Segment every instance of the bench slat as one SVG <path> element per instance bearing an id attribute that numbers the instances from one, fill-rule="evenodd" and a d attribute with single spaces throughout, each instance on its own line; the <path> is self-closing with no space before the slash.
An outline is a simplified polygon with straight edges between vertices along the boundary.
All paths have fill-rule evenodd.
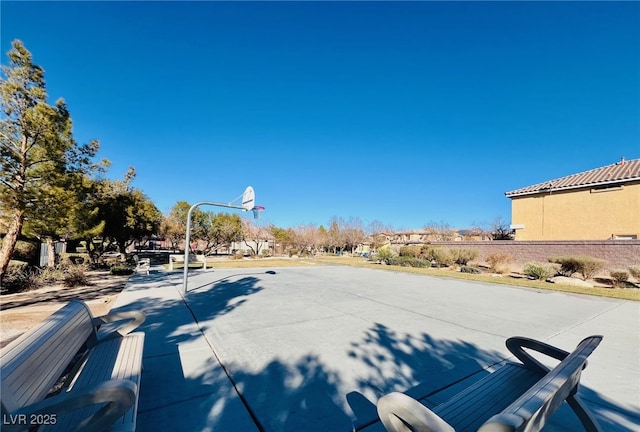
<path id="1" fill-rule="evenodd" d="M 458 431 L 475 430 L 493 415 L 507 407 L 513 401 L 523 394 L 540 379 L 541 375 L 535 373 L 520 365 L 508 363 L 496 371 L 480 380 L 458 394 L 448 401 L 437 406 L 432 410 Z"/>
<path id="2" fill-rule="evenodd" d="M 67 366 L 75 356 L 88 338 L 95 332 L 89 310 L 81 302 L 71 302 L 53 314 L 43 322 L 11 343 L 2 352 L 2 407 L 10 412 L 40 400 L 48 393 Z"/>
<path id="3" fill-rule="evenodd" d="M 126 379 L 134 382 L 139 388 L 140 382 L 140 374 L 142 366 L 142 355 L 144 343 L 144 333 L 136 332 L 121 338 L 110 339 L 100 343 L 91 351 L 77 377 L 71 384 L 69 391 L 73 392 L 73 388 L 81 388 L 112 379 Z M 84 408 L 62 416 L 58 418 L 57 424 L 42 430 L 51 431 L 62 431 L 70 429 L 99 410 L 103 405 Z M 137 397 L 136 402 L 113 426 L 110 430 L 125 431 L 134 431 L 135 427 L 137 411 Z"/>
<path id="4" fill-rule="evenodd" d="M 573 352 L 569 353 L 533 339 L 518 337 L 507 339 L 507 347 L 524 365 L 507 365 L 464 390 L 431 410 L 405 394 L 394 392 L 380 398 L 377 405 L 379 417 L 388 431 L 428 430 L 506 432 L 536 432 L 542 429 L 547 421 L 566 399 L 587 432 L 600 432 L 596 419 L 576 395 L 581 373 L 587 362 L 587 358 L 602 340 L 602 336 L 591 336 L 581 341 Z M 535 350 L 561 361 L 550 371 L 521 348 Z"/>
<path id="5" fill-rule="evenodd" d="M 577 389 L 583 368 L 587 362 L 587 358 L 599 344 L 603 336 L 593 336 L 583 340 L 576 349 L 572 352 L 553 369 L 501 412 L 493 417 L 482 430 L 494 430 L 493 424 L 513 424 L 514 419 L 521 419 L 522 424 L 515 426 L 514 430 L 525 430 L 525 425 L 527 431 L 538 431 L 543 427 L 548 417 L 552 415 L 566 399 L 571 397 Z M 582 423 L 587 422 L 586 428 L 598 429 L 598 425 L 590 423 L 594 420 L 590 418 L 583 418 L 579 416 Z"/>

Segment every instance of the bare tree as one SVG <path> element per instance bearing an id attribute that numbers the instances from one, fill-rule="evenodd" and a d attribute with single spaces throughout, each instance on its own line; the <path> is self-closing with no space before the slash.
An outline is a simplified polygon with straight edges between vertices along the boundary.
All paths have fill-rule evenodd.
<path id="1" fill-rule="evenodd" d="M 294 245 L 302 254 L 305 250 L 312 254 L 315 254 L 322 240 L 322 236 L 317 226 L 313 224 L 307 224 L 309 225 L 300 226 L 294 229 Z"/>
<path id="2" fill-rule="evenodd" d="M 497 216 L 490 222 L 473 223 L 473 229 L 475 230 L 481 235 L 483 240 L 487 238 L 490 240 L 514 240 L 513 230 L 510 228 L 510 224 L 501 217 Z"/>
<path id="3" fill-rule="evenodd" d="M 327 247 L 330 251 L 332 250 L 335 252 L 341 251 L 345 248 L 346 242 L 343 232 L 342 227 L 344 223 L 341 218 L 333 217 L 330 223 L 329 231 L 327 229 L 327 238 L 326 236 Z"/>
<path id="4" fill-rule="evenodd" d="M 438 223 L 433 221 L 432 221 L 425 225 L 424 229 L 427 233 L 428 237 L 434 241 L 453 241 L 456 233 L 452 226 L 447 223 L 442 221 Z"/>
<path id="5" fill-rule="evenodd" d="M 385 224 L 378 220 L 374 220 L 367 225 L 365 233 L 368 237 L 368 242 L 369 240 L 371 246 L 372 252 L 376 250 L 386 244 L 388 240 L 387 235 L 393 231 L 392 227 Z"/>
<path id="6" fill-rule="evenodd" d="M 480 222 L 474 221 L 470 230 L 471 234 L 469 235 L 478 237 L 484 241 L 489 240 L 493 240 L 492 230 L 490 224 L 486 222 Z"/>
<path id="7" fill-rule="evenodd" d="M 243 219 L 243 237 L 245 245 L 250 249 L 253 255 L 258 256 L 263 248 L 272 237 L 268 226 L 265 224 L 247 219 Z"/>
<path id="8" fill-rule="evenodd" d="M 341 230 L 343 234 L 346 247 L 353 254 L 354 250 L 361 244 L 365 241 L 366 237 L 364 229 L 362 219 L 355 217 L 350 217 L 348 221 L 342 221 L 342 225 Z"/>
<path id="9" fill-rule="evenodd" d="M 509 223 L 501 217 L 499 216 L 492 221 L 491 226 L 491 231 L 493 240 L 513 240 L 514 235 Z"/>

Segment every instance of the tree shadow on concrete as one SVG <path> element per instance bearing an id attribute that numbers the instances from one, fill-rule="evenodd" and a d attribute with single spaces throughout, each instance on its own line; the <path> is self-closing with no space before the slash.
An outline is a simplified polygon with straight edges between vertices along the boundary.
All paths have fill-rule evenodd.
<path id="1" fill-rule="evenodd" d="M 362 339 L 349 348 L 348 355 L 358 363 L 359 378 L 354 382 L 340 365 L 329 365 L 322 361 L 322 355 L 310 354 L 295 361 L 274 360 L 261 370 L 253 372 L 235 368 L 233 364 L 229 365 L 230 374 L 240 390 L 246 403 L 265 431 L 344 431 L 361 430 L 378 422 L 374 404 L 378 397 L 392 391 L 402 391 L 432 407 L 440 403 L 488 374 L 486 367 L 492 365 L 499 367 L 504 361 L 504 354 L 461 340 L 438 339 L 426 333 L 411 335 L 398 332 L 384 325 L 377 323 L 366 331 Z M 591 389 L 584 388 L 581 393 L 600 421 L 605 431 L 630 431 L 638 419 L 638 412 L 619 406 Z M 581 430 L 578 419 L 565 403 L 563 407 L 550 421 L 545 431 L 568 431 Z"/>
<path id="2" fill-rule="evenodd" d="M 415 334 L 404 333 L 381 323 L 373 323 L 360 338 L 343 347 L 344 363 L 329 363 L 322 354 L 312 352 L 297 358 L 276 357 L 255 371 L 243 366 L 241 361 L 220 365 L 212 347 L 202 331 L 201 325 L 215 325 L 215 319 L 241 307 L 263 289 L 260 274 L 238 274 L 195 288 L 188 296 L 189 309 L 178 294 L 172 299 L 155 298 L 152 291 L 122 308 L 143 310 L 148 316 L 141 330 L 146 332 L 144 371 L 142 377 L 138 431 L 208 431 L 255 430 L 268 432 L 373 430 L 379 426 L 374 404 L 380 396 L 392 391 L 403 391 L 416 398 L 427 398 L 433 404 L 439 403 L 444 394 L 487 374 L 486 367 L 504 361 L 504 353 L 485 349 L 462 339 L 439 339 L 426 332 Z M 640 414 L 635 410 L 619 406 L 594 390 L 582 387 L 581 391 L 601 422 L 605 431 L 624 431 L 627 425 L 637 424 Z M 176 282 L 158 277 L 152 281 L 165 290 L 172 284 L 178 289 Z M 560 422 L 544 430 L 577 430 Z M 201 326 L 196 325 L 190 308 L 196 310 Z M 558 413 L 569 418 L 573 413 L 567 409 Z"/>
<path id="3" fill-rule="evenodd" d="M 385 430 L 373 427 L 367 428 L 378 422 L 375 402 L 379 397 L 392 391 L 401 391 L 420 401 L 428 407 L 433 408 L 488 374 L 487 366 L 501 367 L 505 359 L 503 354 L 485 349 L 461 340 L 446 340 L 434 338 L 424 332 L 418 336 L 401 334 L 381 324 L 377 324 L 367 332 L 362 345 L 357 345 L 350 354 L 366 363 L 373 374 L 362 377 L 359 381 L 359 390 L 347 395 L 348 404 L 355 415 L 354 430 Z M 596 416 L 604 431 L 633 431 L 640 423 L 640 410 L 623 406 L 609 399 L 593 389 L 581 385 L 579 394 Z M 547 424 L 544 431 L 567 431 L 584 430 L 576 416 L 566 402 Z"/>
<path id="4" fill-rule="evenodd" d="M 377 415 L 372 402 L 385 393 L 396 390 L 405 390 L 409 387 L 416 388 L 427 378 L 432 376 L 427 387 L 421 387 L 423 392 L 448 386 L 452 381 L 483 370 L 481 361 L 493 363 L 502 360 L 498 353 L 483 350 L 469 343 L 433 338 L 425 334 L 417 338 L 397 332 L 381 324 L 374 324 L 363 336 L 361 340 L 344 347 L 345 364 L 324 363 L 322 354 L 309 354 L 296 360 L 275 359 L 259 371 L 247 371 L 232 363 L 227 365 L 230 374 L 251 410 L 264 431 L 342 431 L 346 432 L 377 422 Z M 357 376 L 354 380 L 353 370 L 357 370 Z"/>
<path id="5" fill-rule="evenodd" d="M 424 332 L 420 334 L 401 333 L 377 322 L 366 332 L 361 342 L 353 343 L 348 353 L 350 357 L 359 360 L 365 367 L 357 382 L 357 390 L 346 395 L 349 405 L 355 416 L 353 424 L 355 429 L 360 429 L 378 421 L 374 403 L 381 396 L 393 391 L 401 391 L 417 399 L 426 397 L 455 386 L 459 382 L 469 379 L 475 381 L 488 373 L 484 368 L 500 363 L 503 359 L 502 354 L 496 351 L 482 349 L 474 344 L 459 339 L 453 340 L 436 338 Z"/>
<path id="6" fill-rule="evenodd" d="M 448 340 L 435 338 L 424 332 L 418 335 L 403 333 L 394 330 L 383 324 L 377 323 L 365 333 L 362 342 L 353 343 L 348 353 L 350 357 L 358 359 L 367 366 L 368 374 L 361 377 L 358 382 L 360 391 L 369 390 L 378 397 L 391 391 L 406 390 L 421 382 L 420 387 L 412 391 L 420 397 L 426 396 L 422 392 L 438 390 L 450 383 L 449 378 L 454 375 L 463 379 L 503 360 L 501 353 L 482 349 L 473 344 L 460 340 Z"/>
<path id="7" fill-rule="evenodd" d="M 255 372 L 237 370 L 231 365 L 231 374 L 246 402 L 257 419 L 262 430 L 290 432 L 299 431 L 317 432 L 332 431 L 347 431 L 352 430 L 351 418 L 344 408 L 344 397 L 340 391 L 342 384 L 339 372 L 330 369 L 323 363 L 318 355 L 310 354 L 293 363 L 281 360 L 273 360 L 262 370 Z"/>
<path id="8" fill-rule="evenodd" d="M 139 276 L 127 287 L 129 301 L 116 311 L 139 310 L 145 312 L 146 320 L 138 330 L 145 332 L 145 342 L 142 379 L 140 393 L 138 430 L 206 430 L 209 417 L 215 413 L 216 425 L 231 413 L 232 419 L 238 411 L 238 398 L 235 394 L 235 408 L 231 407 L 227 412 L 223 409 L 234 396 L 229 390 L 228 378 L 220 366 L 195 319 L 191 308 L 198 307 L 200 320 L 212 320 L 241 306 L 249 297 L 262 289 L 258 278 L 249 276 L 230 281 L 217 281 L 214 289 L 189 292 L 187 296 L 188 304 L 182 297 L 182 278 L 169 273 L 161 272 L 154 274 Z M 186 415 L 194 412 L 198 415 Z"/>

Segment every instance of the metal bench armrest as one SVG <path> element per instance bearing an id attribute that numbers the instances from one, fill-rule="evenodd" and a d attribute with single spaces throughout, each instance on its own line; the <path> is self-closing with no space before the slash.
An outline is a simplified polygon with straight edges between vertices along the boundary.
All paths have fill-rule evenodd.
<path id="1" fill-rule="evenodd" d="M 437 415 L 414 399 L 402 393 L 392 392 L 380 398 L 377 403 L 378 414 L 384 426 L 388 432 L 408 432 L 415 430 L 422 432 L 455 432 L 454 428 Z"/>
<path id="2" fill-rule="evenodd" d="M 56 395 L 20 409 L 10 414 L 16 418 L 20 415 L 25 415 L 28 422 L 39 415 L 45 415 L 54 416 L 55 421 L 59 421 L 61 415 L 89 406 L 106 403 L 106 405 L 76 426 L 76 431 L 90 432 L 102 430 L 111 424 L 125 413 L 135 403 L 137 391 L 137 385 L 130 380 L 110 380 L 88 387 L 69 392 Z M 3 430 L 7 432 L 23 430 L 27 427 L 38 426 L 35 424 L 7 424 L 3 425 Z"/>
<path id="3" fill-rule="evenodd" d="M 506 340 L 506 345 L 510 352 L 522 362 L 527 367 L 543 374 L 546 374 L 551 370 L 541 363 L 523 349 L 524 347 L 541 353 L 561 361 L 565 359 L 570 353 L 548 344 L 533 339 L 522 337 L 512 337 Z"/>
<path id="4" fill-rule="evenodd" d="M 563 351 L 545 344 L 525 338 L 512 338 L 507 342 L 510 350 L 527 366 L 547 370 L 544 366 L 523 351 L 521 347 L 531 348 L 557 358 L 562 357 L 561 363 L 548 373 L 535 385 L 503 411 L 489 419 L 480 429 L 480 431 L 499 431 L 503 432 L 524 430 L 525 423 L 527 431 L 537 431 L 542 429 L 547 421 L 565 400 L 569 403 L 583 425 L 586 431 L 593 432 L 600 431 L 599 425 L 592 414 L 576 395 L 582 371 L 586 365 L 587 358 L 601 342 L 603 336 L 595 335 L 583 339 L 572 353 L 564 355 Z"/>
<path id="5" fill-rule="evenodd" d="M 146 320 L 146 316 L 143 312 L 137 311 L 125 311 L 121 312 L 118 312 L 98 317 L 93 318 L 93 323 L 96 328 L 100 328 L 103 324 L 114 323 L 121 321 L 124 322 L 115 328 L 113 333 L 117 333 L 121 336 L 125 336 L 141 325 Z"/>

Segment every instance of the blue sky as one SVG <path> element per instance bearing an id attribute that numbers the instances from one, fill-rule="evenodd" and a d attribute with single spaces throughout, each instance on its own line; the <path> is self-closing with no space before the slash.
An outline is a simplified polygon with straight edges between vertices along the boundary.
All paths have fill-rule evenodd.
<path id="1" fill-rule="evenodd" d="M 376 219 L 397 229 L 420 228 L 432 221 L 463 228 L 499 217 L 510 221 L 510 202 L 503 192 L 559 177 L 640 156 L 640 3 L 636 2 L 256 2 L 1 2 L 2 64 L 13 39 L 21 39 L 44 70 L 51 103 L 63 96 L 70 109 L 77 141 L 100 140 L 100 157 L 112 160 L 108 177 L 121 177 L 132 164 L 138 172 L 134 185 L 144 191 L 164 213 L 178 200 L 230 202 L 250 184 L 255 188 L 257 203 L 266 206 L 263 221 L 287 228 L 310 223 L 327 225 L 332 217 L 359 217 L 365 224 Z"/>

